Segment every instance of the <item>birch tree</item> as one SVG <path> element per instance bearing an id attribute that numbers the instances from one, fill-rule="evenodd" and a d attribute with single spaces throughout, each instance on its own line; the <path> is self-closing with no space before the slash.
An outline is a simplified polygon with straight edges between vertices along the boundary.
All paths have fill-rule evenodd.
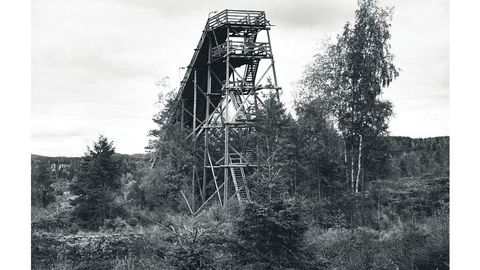
<path id="1" fill-rule="evenodd" d="M 355 15 L 355 21 L 353 25 L 348 22 L 344 25 L 343 33 L 337 37 L 337 41 L 333 43 L 327 40 L 321 52 L 315 56 L 314 61 L 307 67 L 304 77 L 300 83 L 301 89 L 297 97 L 297 102 L 310 102 L 314 100 L 322 100 L 324 106 L 330 110 L 332 117 L 336 120 L 337 126 L 345 141 L 345 164 L 348 169 L 347 180 L 350 184 L 353 191 L 359 192 L 359 184 L 362 173 L 363 157 L 362 153 L 370 138 L 387 133 L 389 117 L 393 114 L 392 105 L 389 101 L 381 100 L 382 90 L 390 84 L 399 74 L 393 62 L 394 57 L 390 50 L 391 46 L 389 42 L 391 37 L 390 31 L 393 9 L 380 7 L 377 0 L 360 0 Z"/>

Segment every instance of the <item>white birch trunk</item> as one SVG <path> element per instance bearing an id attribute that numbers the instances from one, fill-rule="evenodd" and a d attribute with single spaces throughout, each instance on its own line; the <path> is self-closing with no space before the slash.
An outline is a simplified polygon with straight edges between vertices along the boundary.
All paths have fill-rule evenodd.
<path id="1" fill-rule="evenodd" d="M 346 170 L 345 172 L 346 176 L 346 183 L 348 184 L 349 181 L 347 165 L 348 164 L 347 153 L 346 139 L 344 138 L 343 137 L 344 147 L 344 163 Z"/>
<path id="2" fill-rule="evenodd" d="M 353 191 L 354 189 L 354 178 L 355 180 L 354 175 L 354 154 L 352 149 L 351 154 L 351 166 L 350 164 L 351 170 L 351 185 Z"/>
<path id="3" fill-rule="evenodd" d="M 359 135 L 359 140 L 358 155 L 358 159 L 357 163 L 358 165 L 356 178 L 355 185 L 355 192 L 358 193 L 359 187 L 359 182 L 361 170 L 361 166 L 362 150 L 362 135 Z"/>

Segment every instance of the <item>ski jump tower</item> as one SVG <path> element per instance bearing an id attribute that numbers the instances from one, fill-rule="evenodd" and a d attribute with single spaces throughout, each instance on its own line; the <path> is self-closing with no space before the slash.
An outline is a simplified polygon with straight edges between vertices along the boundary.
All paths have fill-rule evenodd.
<path id="1" fill-rule="evenodd" d="M 176 98 L 174 121 L 179 122 L 190 132 L 186 139 L 193 144 L 194 155 L 202 165 L 193 166 L 191 188 L 186 192 L 180 192 L 190 212 L 195 215 L 201 212 L 209 201 L 218 199 L 221 205 L 225 207 L 230 198 L 235 198 L 241 202 L 250 200 L 248 177 L 262 161 L 258 154 L 258 140 L 255 135 L 257 112 L 267 91 L 273 93 L 278 99 L 281 88 L 277 85 L 275 66 L 269 32 L 271 26 L 263 11 L 237 10 L 225 10 L 216 14 L 208 19 L 190 63 L 187 68 Z"/>

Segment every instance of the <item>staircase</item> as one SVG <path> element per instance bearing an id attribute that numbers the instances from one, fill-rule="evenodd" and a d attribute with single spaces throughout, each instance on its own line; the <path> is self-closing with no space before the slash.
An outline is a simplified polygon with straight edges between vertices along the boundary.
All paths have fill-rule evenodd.
<path id="1" fill-rule="evenodd" d="M 241 201 L 250 201 L 250 195 L 246 182 L 244 167 L 241 166 L 246 164 L 242 160 L 241 156 L 236 153 L 231 153 L 229 156 L 231 166 L 232 165 L 238 165 L 230 167 L 232 178 L 235 188 L 238 200 Z"/>
<path id="2" fill-rule="evenodd" d="M 255 84 L 255 78 L 257 73 L 259 62 L 259 61 L 260 60 L 256 59 L 246 65 L 245 74 L 244 78 L 245 82 L 248 86 L 254 86 Z"/>

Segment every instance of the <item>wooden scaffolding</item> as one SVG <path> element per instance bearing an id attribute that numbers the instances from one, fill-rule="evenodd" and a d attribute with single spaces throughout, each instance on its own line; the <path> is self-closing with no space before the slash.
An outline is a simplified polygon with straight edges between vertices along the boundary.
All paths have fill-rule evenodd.
<path id="1" fill-rule="evenodd" d="M 277 79 L 269 32 L 271 26 L 263 11 L 237 10 L 224 10 L 208 19 L 191 61 L 187 68 L 176 99 L 176 110 L 174 120 L 182 123 L 183 127 L 191 130 L 186 139 L 192 142 L 195 156 L 202 161 L 203 169 L 193 166 L 191 188 L 187 194 L 180 192 L 191 214 L 198 215 L 210 201 L 217 199 L 224 208 L 230 198 L 236 198 L 241 202 L 250 200 L 248 177 L 258 165 L 258 141 L 255 136 L 257 112 L 265 95 L 264 91 L 274 91 L 278 99 L 280 89 L 277 84 Z"/>

